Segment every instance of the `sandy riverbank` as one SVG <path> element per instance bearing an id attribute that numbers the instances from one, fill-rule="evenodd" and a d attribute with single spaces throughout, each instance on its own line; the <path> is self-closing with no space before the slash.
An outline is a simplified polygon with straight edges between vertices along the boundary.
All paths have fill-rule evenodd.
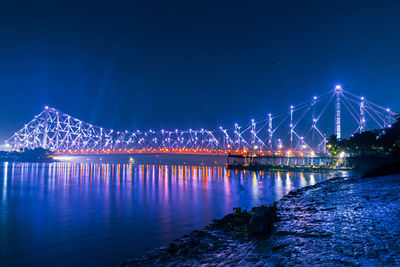
<path id="1" fill-rule="evenodd" d="M 208 228 L 199 231 L 195 231 L 172 242 L 169 247 L 158 249 L 146 254 L 142 258 L 124 262 L 123 265 L 132 266 L 146 265 L 161 266 L 191 266 L 195 265 L 212 266 L 232 265 L 251 266 L 308 265 L 400 265 L 400 175 L 364 179 L 352 178 L 336 178 L 311 186 L 300 189 L 290 193 L 277 202 L 277 212 L 279 220 L 275 224 L 276 229 L 271 236 L 262 240 L 250 239 L 240 233 L 222 231 Z"/>

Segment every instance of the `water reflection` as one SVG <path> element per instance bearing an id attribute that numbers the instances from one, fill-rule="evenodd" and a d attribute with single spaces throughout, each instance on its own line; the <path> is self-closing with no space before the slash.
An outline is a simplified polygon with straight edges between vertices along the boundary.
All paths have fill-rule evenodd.
<path id="1" fill-rule="evenodd" d="M 41 265 L 68 266 L 78 265 L 95 266 L 115 266 L 123 260 L 139 255 L 152 248 L 164 245 L 186 232 L 203 227 L 216 217 L 221 217 L 236 207 L 248 208 L 277 200 L 293 189 L 314 184 L 328 177 L 322 174 L 234 171 L 220 166 L 154 165 L 146 165 L 78 163 L 54 163 L 50 164 L 26 163 L 1 163 L 0 182 L 0 266 Z"/>

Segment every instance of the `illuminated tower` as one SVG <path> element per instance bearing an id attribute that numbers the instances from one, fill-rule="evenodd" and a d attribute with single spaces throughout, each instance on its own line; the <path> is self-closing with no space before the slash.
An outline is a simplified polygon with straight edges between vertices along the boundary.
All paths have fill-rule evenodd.
<path id="1" fill-rule="evenodd" d="M 293 111 L 294 107 L 292 106 L 290 106 L 290 148 L 293 149 L 293 134 L 294 130 L 293 119 Z"/>
<path id="2" fill-rule="evenodd" d="M 252 149 L 255 149 L 256 145 L 256 124 L 253 118 L 251 121 L 251 141 Z"/>
<path id="3" fill-rule="evenodd" d="M 360 108 L 360 118 L 359 129 L 360 133 L 364 132 L 366 124 L 365 117 L 365 104 L 364 97 L 361 97 Z"/>
<path id="4" fill-rule="evenodd" d="M 43 138 L 42 143 L 42 147 L 46 149 L 49 147 L 47 147 L 48 131 L 49 127 L 48 126 L 49 122 L 48 121 L 49 116 L 50 118 L 49 113 L 49 107 L 47 106 L 45 106 L 45 115 L 47 119 L 45 120 L 44 125 Z"/>
<path id="5" fill-rule="evenodd" d="M 270 114 L 268 114 L 268 135 L 269 133 L 268 138 L 268 146 L 271 151 L 272 149 L 272 138 L 273 134 L 272 123 L 272 115 Z"/>
<path id="6" fill-rule="evenodd" d="M 241 128 L 236 122 L 235 125 L 235 130 L 234 132 L 236 136 L 236 144 L 238 149 L 241 149 L 241 137 L 240 128 Z"/>
<path id="7" fill-rule="evenodd" d="M 338 141 L 339 140 L 341 139 L 341 108 L 340 97 L 342 93 L 342 89 L 341 85 L 336 85 L 335 88 L 336 99 L 335 108 L 335 133 Z"/>
<path id="8" fill-rule="evenodd" d="M 317 98 L 318 97 L 314 96 L 312 102 L 312 147 L 316 146 L 315 145 L 315 135 L 316 125 L 317 119 L 315 117 L 315 106 Z"/>

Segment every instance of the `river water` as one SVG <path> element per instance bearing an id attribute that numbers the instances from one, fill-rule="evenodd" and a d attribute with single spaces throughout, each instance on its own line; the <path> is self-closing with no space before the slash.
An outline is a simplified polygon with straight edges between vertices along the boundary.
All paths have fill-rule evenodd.
<path id="1" fill-rule="evenodd" d="M 232 211 L 233 207 L 249 208 L 278 200 L 285 194 L 294 189 L 320 182 L 336 174 L 232 171 L 216 164 L 200 165 L 145 165 L 82 163 L 0 163 L 0 266 L 117 266 L 120 262 L 142 254 L 147 251 L 166 244 L 185 233 L 202 228 L 215 218 L 219 218 Z"/>

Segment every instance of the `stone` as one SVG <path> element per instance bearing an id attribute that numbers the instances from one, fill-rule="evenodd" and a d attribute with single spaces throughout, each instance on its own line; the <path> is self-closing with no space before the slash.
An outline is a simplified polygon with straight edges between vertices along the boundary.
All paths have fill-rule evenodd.
<path id="1" fill-rule="evenodd" d="M 261 206 L 252 209 L 253 214 L 250 219 L 249 224 L 249 229 L 252 233 L 259 234 L 270 234 L 273 229 L 273 224 L 276 217 L 276 208 L 273 206 L 265 207 L 267 206 Z"/>

